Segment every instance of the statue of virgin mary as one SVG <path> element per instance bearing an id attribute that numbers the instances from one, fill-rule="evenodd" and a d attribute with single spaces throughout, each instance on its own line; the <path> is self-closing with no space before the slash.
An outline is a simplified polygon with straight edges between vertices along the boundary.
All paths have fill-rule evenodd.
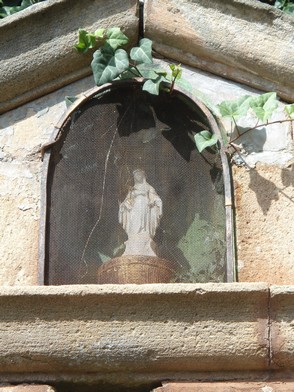
<path id="1" fill-rule="evenodd" d="M 134 185 L 129 191 L 124 201 L 120 204 L 119 213 L 119 221 L 128 236 L 128 241 L 125 242 L 126 247 L 124 255 L 141 255 L 156 256 L 155 249 L 155 244 L 153 240 L 157 228 L 162 214 L 162 202 L 160 198 L 153 187 L 147 183 L 145 173 L 142 169 L 138 169 L 133 172 L 134 180 Z"/>

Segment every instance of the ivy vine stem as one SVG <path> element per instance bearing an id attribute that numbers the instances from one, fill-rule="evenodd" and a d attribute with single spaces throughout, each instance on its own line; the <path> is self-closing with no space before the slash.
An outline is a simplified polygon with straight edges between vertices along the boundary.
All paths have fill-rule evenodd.
<path id="1" fill-rule="evenodd" d="M 246 130 L 241 134 L 238 131 L 238 136 L 232 139 L 229 144 L 234 142 L 240 138 L 240 137 L 249 132 L 258 128 L 267 126 L 279 123 L 292 122 L 294 121 L 294 119 L 286 119 L 282 120 L 278 120 L 270 122 L 268 122 L 261 124 L 255 126 Z"/>

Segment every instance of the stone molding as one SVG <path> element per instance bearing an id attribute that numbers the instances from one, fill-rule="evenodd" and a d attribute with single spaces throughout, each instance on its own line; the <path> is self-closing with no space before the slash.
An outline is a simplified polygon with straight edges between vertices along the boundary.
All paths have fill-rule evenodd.
<path id="1" fill-rule="evenodd" d="M 56 391 L 52 386 L 46 385 L 22 384 L 14 386 L 10 385 L 10 386 L 7 385 L 2 387 L 0 383 L 0 392 L 54 392 Z"/>
<path id="2" fill-rule="evenodd" d="M 220 0 L 216 1 L 202 0 L 146 0 L 144 14 L 145 36 L 153 40 L 155 50 L 168 58 L 265 91 L 277 91 L 284 100 L 294 101 L 294 63 L 292 35 L 294 22 L 293 17 L 271 7 L 254 0 Z M 102 26 L 120 26 L 130 39 L 130 44 L 137 42 L 139 25 L 138 12 L 138 0 L 92 0 L 86 0 L 82 2 L 75 0 L 48 0 L 43 3 L 36 4 L 21 12 L 0 20 L 0 44 L 1 50 L 0 73 L 1 96 L 0 105 L 0 113 L 5 112 L 91 74 L 90 63 L 92 54 L 80 55 L 72 48 L 76 41 L 78 28 L 84 28 L 92 31 Z"/>
<path id="3" fill-rule="evenodd" d="M 294 18 L 270 6 L 255 0 L 221 0 L 217 1 L 203 0 L 184 0 L 180 2 L 176 0 L 146 0 L 145 11 L 145 36 L 153 40 L 155 49 L 159 54 L 179 62 L 207 71 L 261 90 L 270 91 L 276 91 L 284 100 L 294 102 L 294 44 L 293 40 Z"/>
<path id="4" fill-rule="evenodd" d="M 238 372 L 244 374 L 255 371 L 289 370 L 294 368 L 292 343 L 293 337 L 292 319 L 294 302 L 294 289 L 290 287 L 276 286 L 269 289 L 268 284 L 254 283 L 210 284 L 97 285 L 2 287 L 0 293 L 0 381 L 5 382 L 49 382 L 62 377 L 68 380 L 91 377 L 105 382 L 135 385 L 139 383 L 150 383 L 170 379 L 178 380 L 189 374 L 190 379 L 197 373 L 215 372 L 222 373 Z M 276 306 L 282 300 L 282 307 Z"/>
<path id="5" fill-rule="evenodd" d="M 167 383 L 161 387 L 154 389 L 153 392 L 220 392 L 288 392 L 294 390 L 294 385 L 293 381 L 277 382 L 267 382 L 211 382 L 201 383 L 203 382 L 179 383 L 176 382 L 172 383 Z"/>
<path id="6" fill-rule="evenodd" d="M 91 74 L 90 63 L 92 54 L 82 55 L 76 52 L 74 45 L 77 40 L 77 32 L 80 27 L 94 32 L 98 27 L 120 26 L 130 39 L 130 44 L 137 42 L 138 36 L 137 0 L 86 0 L 82 1 L 72 0 L 48 0 L 43 3 L 36 4 L 21 12 L 0 20 L 0 46 L 1 50 L 0 73 L 1 96 L 0 105 L 0 113 L 11 109 Z"/>

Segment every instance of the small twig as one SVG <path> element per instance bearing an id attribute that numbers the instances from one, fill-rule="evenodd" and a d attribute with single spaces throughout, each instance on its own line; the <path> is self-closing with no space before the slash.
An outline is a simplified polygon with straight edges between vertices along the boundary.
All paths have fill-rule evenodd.
<path id="1" fill-rule="evenodd" d="M 136 74 L 131 68 L 127 70 L 135 76 L 135 77 L 142 76 L 140 73 Z M 134 68 L 137 70 L 135 67 Z"/>
<path id="2" fill-rule="evenodd" d="M 129 68 L 129 71 L 134 74 L 134 75 L 138 77 L 138 76 L 143 77 L 143 76 L 138 68 L 136 64 L 130 63 L 130 66 L 134 68 L 137 72 L 138 73 L 137 75 L 133 72 L 131 68 Z"/>
<path id="3" fill-rule="evenodd" d="M 170 89 L 170 95 L 172 95 L 172 93 L 173 93 L 176 80 L 180 72 L 180 70 L 178 70 L 172 81 Z"/>
<path id="4" fill-rule="evenodd" d="M 241 134 L 238 126 L 234 117 L 234 115 L 232 118 L 235 126 L 236 131 L 237 131 L 238 136 L 239 138 Z"/>
<path id="5" fill-rule="evenodd" d="M 245 165 L 245 166 L 251 170 L 252 169 L 247 163 L 242 156 L 238 150 L 234 145 L 232 142 L 228 143 L 234 150 L 236 154 L 237 153 L 240 158 Z M 231 158 L 233 158 L 233 154 L 231 154 Z"/>

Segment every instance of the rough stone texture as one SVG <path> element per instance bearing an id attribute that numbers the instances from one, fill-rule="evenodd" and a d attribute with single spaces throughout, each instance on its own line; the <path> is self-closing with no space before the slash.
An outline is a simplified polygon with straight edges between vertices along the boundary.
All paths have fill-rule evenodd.
<path id="1" fill-rule="evenodd" d="M 293 367 L 294 363 L 293 354 L 294 350 L 294 285 L 285 287 L 273 286 L 271 289 L 270 309 L 271 325 L 271 335 L 272 367 L 280 369 Z"/>
<path id="2" fill-rule="evenodd" d="M 235 392 L 239 391 L 250 392 L 282 392 L 291 391 L 294 387 L 293 382 L 276 382 L 272 383 L 262 382 L 233 382 L 212 383 L 209 382 L 205 383 L 169 383 L 160 388 L 156 388 L 153 392 L 212 392 L 216 391 L 221 392 Z"/>
<path id="3" fill-rule="evenodd" d="M 77 32 L 79 27 L 94 32 L 98 27 L 119 26 L 129 36 L 130 42 L 136 43 L 138 35 L 137 0 L 111 0 L 107 1 L 101 0 L 86 0 L 82 2 L 77 0 L 48 0 L 0 21 L 0 46 L 1 50 L 0 77 L 1 92 L 0 113 L 38 97 L 90 74 L 91 54 L 83 55 L 79 54 L 73 47 L 77 40 Z"/>
<path id="4" fill-rule="evenodd" d="M 185 0 L 180 2 L 176 0 L 147 0 L 145 8 L 145 36 L 153 40 L 155 50 L 166 57 L 206 70 L 263 90 L 279 92 L 280 96 L 287 100 L 294 101 L 294 77 L 294 58 L 293 54 L 294 44 L 292 40 L 294 21 L 292 17 L 259 2 L 252 0 L 228 0 L 220 1 L 200 0 Z"/>
<path id="5" fill-rule="evenodd" d="M 284 392 L 288 392 L 294 390 L 294 382 L 288 382 L 209 382 L 203 383 L 199 382 L 191 383 L 168 383 L 158 388 L 154 389 L 154 392 L 220 392 Z"/>
<path id="6" fill-rule="evenodd" d="M 284 168 L 259 164 L 256 169 L 249 170 L 245 168 L 234 167 L 234 182 L 235 192 L 238 257 L 239 281 L 264 281 L 274 284 L 293 284 L 294 280 L 294 246 L 293 239 L 294 223 L 293 219 L 294 199 L 294 165 Z"/>
<path id="7" fill-rule="evenodd" d="M 268 369 L 269 353 L 267 308 L 268 302 L 268 287 L 264 284 L 233 284 L 180 284 L 75 286 L 28 287 L 24 288 L 8 287 L 0 290 L 0 379 L 7 382 L 14 380 L 18 373 L 22 373 L 22 379 L 28 382 L 38 374 L 43 374 L 42 382 L 53 373 L 57 376 L 66 373 L 73 379 L 79 375 L 96 373 L 105 381 L 111 372 L 114 381 L 132 384 L 137 381 L 131 377 L 126 381 L 126 375 L 135 374 L 141 375 L 141 380 L 156 381 L 165 379 L 165 374 L 188 372 L 214 371 L 263 370 Z"/>
<path id="8" fill-rule="evenodd" d="M 13 386 L 1 386 L 0 384 L 0 392 L 55 392 L 55 390 L 53 387 L 46 385 L 37 385 L 29 384 L 31 385 L 25 384 L 21 385 Z"/>
<path id="9" fill-rule="evenodd" d="M 38 241 L 40 206 L 40 188 L 42 164 L 38 151 L 43 144 L 49 141 L 57 123 L 66 109 L 65 96 L 76 96 L 94 86 L 93 77 L 88 77 L 2 115 L 0 119 L 0 198 L 1 202 L 0 227 L 0 285 L 31 285 L 37 283 Z M 274 163 L 284 168 L 265 166 L 262 173 L 252 170 L 250 175 L 244 168 L 235 168 L 234 173 L 237 199 L 238 251 L 240 271 L 239 278 L 245 281 L 268 281 L 274 283 L 291 283 L 293 279 L 293 270 L 290 259 L 292 254 L 290 228 L 294 227 L 290 219 L 293 206 L 293 170 L 287 167 L 293 160 L 293 153 L 291 149 L 291 130 L 288 123 L 268 131 L 259 133 L 263 135 L 257 139 L 257 150 L 252 149 L 256 140 L 249 137 L 241 142 L 253 151 L 245 158 L 253 167 L 259 161 Z M 192 93 L 206 102 L 209 106 L 214 107 L 222 101 L 237 98 L 247 94 L 257 94 L 257 91 L 203 72 L 184 67 L 184 76 L 192 84 Z M 263 213 L 263 207 L 258 204 L 259 200 L 268 198 L 269 213 Z M 270 234 L 280 240 L 267 242 Z M 260 252 L 260 241 L 267 245 L 265 250 Z M 256 253 L 263 256 L 259 262 L 253 257 Z M 270 192 L 264 192 L 263 187 L 270 184 Z M 267 232 L 261 231 L 266 224 Z M 267 263 L 271 263 L 271 269 L 267 268 Z M 270 182 L 261 180 L 267 177 Z M 277 233 L 272 230 L 276 225 Z M 275 140 L 278 133 L 279 141 Z M 248 216 L 251 223 L 247 224 Z M 252 236 L 252 230 L 257 234 Z M 168 63 L 161 63 L 166 67 Z M 279 111 L 283 106 L 281 102 Z M 263 150 L 258 149 L 262 146 Z"/>
<path id="10" fill-rule="evenodd" d="M 64 99 L 65 95 L 74 96 L 88 89 L 93 86 L 93 81 L 90 77 L 26 105 L 2 115 L 0 119 L 0 197 L 1 203 L 0 226 L 0 285 L 20 285 L 37 283 L 38 245 L 38 241 L 40 210 L 40 187 L 42 165 L 41 156 L 38 152 L 41 146 L 49 140 L 54 129 L 66 107 Z"/>

